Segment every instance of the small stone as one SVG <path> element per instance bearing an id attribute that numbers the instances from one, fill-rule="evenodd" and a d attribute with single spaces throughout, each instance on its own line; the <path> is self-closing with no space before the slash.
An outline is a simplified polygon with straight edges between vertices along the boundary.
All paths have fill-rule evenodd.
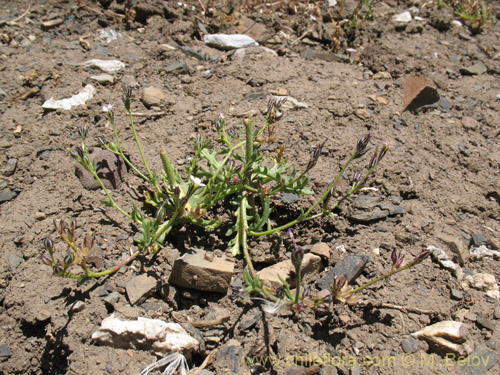
<path id="1" fill-rule="evenodd" d="M 234 262 L 224 257 L 215 257 L 212 261 L 208 261 L 205 256 L 206 252 L 201 250 L 197 250 L 190 254 L 188 253 L 177 259 L 173 265 L 171 274 L 169 279 L 169 283 L 183 287 L 204 291 L 226 293 L 230 283 L 234 269 Z M 194 276 L 197 276 L 195 280 Z"/>
<path id="2" fill-rule="evenodd" d="M 37 309 L 37 310 L 34 317 L 37 322 L 45 322 L 51 319 L 52 316 L 50 311 L 46 309 Z"/>
<path id="3" fill-rule="evenodd" d="M 409 337 L 405 339 L 401 343 L 403 351 L 406 353 L 413 353 L 417 352 L 419 344 L 419 343 L 416 339 L 412 337 Z"/>
<path id="4" fill-rule="evenodd" d="M 47 21 L 41 23 L 41 29 L 45 31 L 49 30 L 58 26 L 64 23 L 64 19 L 62 18 L 57 18 L 55 19 L 54 19 Z"/>
<path id="5" fill-rule="evenodd" d="M 496 325 L 495 323 L 488 319 L 480 315 L 478 315 L 476 319 L 476 324 L 481 327 L 485 328 L 493 332 L 495 331 Z"/>
<path id="6" fill-rule="evenodd" d="M 21 125 L 17 125 L 13 133 L 16 138 L 20 136 L 22 132 L 23 128 Z"/>
<path id="7" fill-rule="evenodd" d="M 486 343 L 486 344 L 490 349 L 494 350 L 498 350 L 500 347 L 500 337 L 497 335 L 493 335 Z"/>
<path id="8" fill-rule="evenodd" d="M 487 72 L 487 68 L 485 64 L 481 61 L 469 67 L 465 67 L 460 69 L 460 73 L 464 75 L 480 75 L 486 72 Z"/>
<path id="9" fill-rule="evenodd" d="M 370 257 L 366 255 L 362 255 L 360 256 L 348 256 L 338 263 L 336 264 L 334 268 L 327 272 L 327 274 L 321 278 L 318 282 L 318 286 L 322 289 L 329 289 L 329 286 L 333 284 L 333 281 L 336 276 L 345 276 L 347 285 L 349 284 L 358 277 L 366 265 Z"/>
<path id="10" fill-rule="evenodd" d="M 102 74 L 100 75 L 96 75 L 89 77 L 93 80 L 94 80 L 102 85 L 114 84 L 114 78 L 112 75 L 108 74 Z"/>
<path id="11" fill-rule="evenodd" d="M 282 199 L 283 203 L 288 204 L 292 204 L 297 202 L 301 199 L 300 198 L 298 195 L 291 193 L 284 193 L 282 197 Z"/>
<path id="12" fill-rule="evenodd" d="M 5 344 L 0 344 L 0 358 L 9 357 L 11 356 L 11 351 L 9 347 Z"/>
<path id="13" fill-rule="evenodd" d="M 148 108 L 161 105 L 166 99 L 166 95 L 161 89 L 151 86 L 147 86 L 149 87 L 145 87 L 141 90 L 140 99 L 144 105 Z"/>
<path id="14" fill-rule="evenodd" d="M 24 261 L 24 259 L 16 255 L 9 255 L 8 260 L 10 269 L 13 274 L 16 273 L 17 269 Z"/>
<path id="15" fill-rule="evenodd" d="M 487 243 L 487 239 L 485 235 L 484 234 L 472 233 L 471 236 L 470 246 L 478 247 Z"/>
<path id="16" fill-rule="evenodd" d="M 17 195 L 18 194 L 13 191 L 9 190 L 4 190 L 0 192 L 0 203 L 4 202 L 9 201 L 15 198 Z"/>
<path id="17" fill-rule="evenodd" d="M 167 73 L 175 74 L 179 75 L 180 74 L 188 74 L 190 73 L 189 68 L 186 62 L 182 61 L 181 62 L 169 64 L 165 69 Z"/>
<path id="18" fill-rule="evenodd" d="M 11 176 L 15 172 L 17 165 L 18 160 L 14 158 L 11 158 L 7 160 L 7 163 L 3 171 L 3 173 L 7 176 Z"/>
<path id="19" fill-rule="evenodd" d="M 371 118 L 371 116 L 370 112 L 366 109 L 362 108 L 363 109 L 358 109 L 355 111 L 355 115 L 361 119 L 363 120 L 367 120 Z"/>
<path id="20" fill-rule="evenodd" d="M 114 153 L 106 150 L 98 149 L 90 154 L 90 157 L 95 163 L 98 175 L 105 186 L 109 189 L 115 189 L 120 186 L 127 171 L 125 163 L 121 157 L 117 157 Z M 96 181 L 92 174 L 79 164 L 77 164 L 75 168 L 75 173 L 79 179 L 83 187 L 89 190 L 95 190 L 101 188 L 100 184 Z"/>
<path id="21" fill-rule="evenodd" d="M 466 263 L 470 256 L 469 251 L 461 239 L 459 234 L 454 231 L 453 229 L 444 227 L 439 230 L 436 234 L 436 237 L 448 246 L 457 256 L 459 262 L 462 266 Z"/>
<path id="22" fill-rule="evenodd" d="M 104 296 L 103 300 L 108 303 L 112 305 L 119 302 L 121 298 L 121 294 L 117 292 L 113 292 L 109 294 L 105 296 Z"/>
<path id="23" fill-rule="evenodd" d="M 322 257 L 326 259 L 328 259 L 330 256 L 330 249 L 328 245 L 328 244 L 321 242 L 320 243 L 316 243 L 311 249 L 311 253 Z"/>
<path id="24" fill-rule="evenodd" d="M 374 74 L 373 77 L 374 80 L 391 80 L 392 78 L 391 74 L 388 72 L 378 72 Z"/>
<path id="25" fill-rule="evenodd" d="M 496 364 L 500 358 L 498 354 L 493 352 L 489 350 L 483 345 L 479 345 L 468 357 L 464 359 L 464 365 L 465 365 L 462 369 L 462 374 L 468 374 L 472 375 L 487 374 L 489 369 L 496 365 Z"/>
<path id="26" fill-rule="evenodd" d="M 242 350 L 241 345 L 237 340 L 231 339 L 220 348 L 216 354 L 216 359 L 213 365 L 215 368 L 217 374 L 229 373 L 238 374 L 242 374 L 247 373 L 247 367 L 245 367 L 243 350 Z"/>
<path id="27" fill-rule="evenodd" d="M 75 313 L 80 312 L 84 310 L 86 306 L 84 302 L 79 300 L 72 304 L 70 308 L 69 309 L 69 313 Z"/>
<path id="28" fill-rule="evenodd" d="M 275 288 L 279 288 L 282 284 L 278 277 L 278 274 L 284 279 L 291 284 L 292 288 L 294 285 L 294 279 L 290 278 L 290 273 L 294 271 L 294 268 L 290 260 L 285 260 L 263 269 L 257 273 L 261 281 L 268 287 Z M 302 263 L 302 269 L 305 275 L 314 274 L 320 270 L 321 263 L 321 259 L 319 256 L 309 253 L 304 255 Z"/>
<path id="29" fill-rule="evenodd" d="M 405 11 L 405 12 L 398 14 L 397 14 L 392 17 L 392 21 L 396 23 L 408 23 L 412 20 L 412 16 L 410 12 L 409 11 Z"/>
<path id="30" fill-rule="evenodd" d="M 35 220 L 40 221 L 46 219 L 46 214 L 43 212 L 40 211 L 36 212 L 34 216 Z"/>
<path id="31" fill-rule="evenodd" d="M 387 99 L 383 97 L 379 96 L 378 97 L 377 95 L 376 100 L 379 104 L 387 105 L 389 103 Z"/>
<path id="32" fill-rule="evenodd" d="M 464 297 L 464 293 L 462 291 L 452 288 L 451 287 L 450 294 L 451 294 L 451 298 L 455 300 L 462 300 Z"/>
<path id="33" fill-rule="evenodd" d="M 464 116 L 461 121 L 464 128 L 468 130 L 473 130 L 477 129 L 479 125 L 478 121 L 473 118 L 466 116 Z"/>
<path id="34" fill-rule="evenodd" d="M 431 86 L 431 81 L 425 77 L 415 76 L 408 76 L 401 79 L 401 81 L 404 93 L 403 107 L 403 111 L 407 110 L 413 112 L 418 112 L 419 109 L 424 106 L 431 105 L 439 101 L 440 97 L 436 89 Z"/>
<path id="35" fill-rule="evenodd" d="M 143 274 L 130 279 L 125 285 L 127 296 L 131 305 L 135 305 L 141 303 L 148 297 L 157 290 L 158 286 L 158 280 L 155 278 L 147 274 Z"/>
<path id="36" fill-rule="evenodd" d="M 500 306 L 496 306 L 498 307 L 495 307 L 494 314 L 494 318 L 498 320 L 500 320 Z"/>
<path id="37" fill-rule="evenodd" d="M 206 44 L 222 50 L 229 50 L 249 47 L 254 46 L 258 46 L 259 44 L 249 36 L 241 34 L 209 34 L 204 36 L 204 41 Z"/>

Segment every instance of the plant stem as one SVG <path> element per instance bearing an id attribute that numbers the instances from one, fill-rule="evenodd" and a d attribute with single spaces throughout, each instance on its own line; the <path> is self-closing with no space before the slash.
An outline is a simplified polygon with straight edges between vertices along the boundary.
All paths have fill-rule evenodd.
<path id="1" fill-rule="evenodd" d="M 240 242 L 243 252 L 251 277 L 254 278 L 256 277 L 256 273 L 248 250 L 247 237 L 248 224 L 247 222 L 246 209 L 247 199 L 245 195 L 243 195 L 240 201 L 239 214 L 240 215 L 239 219 L 238 236 L 240 236 Z"/>
<path id="2" fill-rule="evenodd" d="M 299 264 L 299 265 L 295 267 L 296 277 L 296 292 L 294 304 L 299 302 L 300 295 L 301 277 L 301 264 Z"/>

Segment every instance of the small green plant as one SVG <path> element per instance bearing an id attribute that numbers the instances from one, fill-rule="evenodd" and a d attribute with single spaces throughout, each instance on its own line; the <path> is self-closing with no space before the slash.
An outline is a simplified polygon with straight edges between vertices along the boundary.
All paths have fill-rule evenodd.
<path id="1" fill-rule="evenodd" d="M 491 11 L 486 1 L 478 0 L 438 0 L 438 6 L 442 8 L 447 7 L 452 7 L 455 15 L 461 18 L 468 26 L 472 33 L 477 34 L 481 33 L 488 27 L 491 22 Z"/>
<path id="2" fill-rule="evenodd" d="M 62 260 L 55 258 L 53 239 L 47 239 L 44 245 L 49 255 L 44 254 L 43 261 L 52 268 L 56 275 L 82 279 L 109 275 L 141 254 L 155 254 L 164 247 L 167 236 L 178 225 L 196 225 L 206 229 L 214 229 L 223 221 L 213 213 L 215 207 L 226 207 L 228 216 L 236 218 L 226 233 L 228 240 L 228 248 L 234 255 L 243 254 L 249 276 L 255 281 L 256 274 L 248 247 L 249 238 L 276 235 L 298 224 L 328 215 L 334 215 L 334 211 L 343 201 L 363 187 L 367 179 L 374 171 L 389 149 L 387 144 L 376 148 L 364 173 L 357 171 L 353 174 L 351 186 L 334 203 L 330 203 L 340 180 L 352 162 L 363 157 L 367 152 L 371 137 L 369 133 L 359 139 L 351 155 L 323 192 L 309 208 L 301 210 L 292 221 L 273 227 L 273 211 L 272 198 L 279 194 L 314 195 L 309 186 L 308 172 L 316 165 L 326 140 L 320 143 L 314 150 L 305 168 L 301 172 L 289 164 L 284 156 L 285 148 L 282 144 L 274 153 L 265 151 L 263 145 L 275 143 L 277 139 L 276 130 L 277 122 L 282 115 L 280 110 L 285 98 L 269 97 L 265 121 L 256 129 L 250 120 L 245 120 L 242 132 L 227 126 L 223 115 L 213 123 L 219 137 L 215 145 L 198 134 L 194 142 L 194 154 L 185 171 L 185 178 L 175 169 L 164 149 L 160 153 L 163 169 L 159 174 L 153 172 L 148 164 L 138 137 L 131 110 L 131 89 L 125 85 L 123 103 L 129 117 L 130 126 L 143 167 L 138 166 L 124 153 L 111 104 L 104 107 L 113 129 L 113 142 L 103 137 L 98 138 L 101 147 L 122 158 L 132 171 L 146 183 L 145 201 L 153 210 L 154 214 L 146 214 L 135 205 L 129 213 L 117 203 L 102 181 L 90 156 L 87 144 L 87 128 L 79 128 L 81 144 L 72 154 L 76 161 L 92 174 L 106 194 L 105 205 L 114 208 L 134 223 L 141 235 L 135 239 L 138 250 L 131 254 L 129 259 L 112 268 L 97 272 L 90 270 L 87 264 L 93 247 L 93 237 L 87 237 L 80 243 L 75 237 L 76 223 L 67 224 L 63 221 L 55 221 L 55 231 L 67 246 L 68 252 Z M 297 304 L 299 297 L 298 291 L 292 301 Z M 78 273 L 73 266 L 81 267 Z"/>

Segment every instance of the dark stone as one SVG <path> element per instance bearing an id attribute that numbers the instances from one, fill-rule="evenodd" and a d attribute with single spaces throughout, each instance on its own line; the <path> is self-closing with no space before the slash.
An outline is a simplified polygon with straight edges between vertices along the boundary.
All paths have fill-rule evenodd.
<path id="1" fill-rule="evenodd" d="M 452 288 L 451 287 L 450 294 L 451 294 L 451 298 L 455 300 L 462 300 L 464 297 L 464 293 L 462 291 Z"/>
<path id="2" fill-rule="evenodd" d="M 447 98 L 443 96 L 440 96 L 438 106 L 439 104 L 439 109 L 444 113 L 449 113 L 451 109 L 451 104 Z"/>
<path id="3" fill-rule="evenodd" d="M 496 324 L 490 320 L 480 315 L 478 315 L 476 319 L 476 324 L 480 327 L 485 328 L 491 331 L 495 331 Z"/>
<path id="4" fill-rule="evenodd" d="M 374 207 L 376 208 L 371 211 L 367 212 L 364 212 L 358 211 L 350 215 L 349 218 L 356 222 L 363 223 L 368 223 L 382 219 L 388 216 L 389 216 L 389 211 L 385 210 L 382 210 L 378 207 Z"/>
<path id="5" fill-rule="evenodd" d="M 243 365 L 243 353 L 242 348 L 234 345 L 225 345 L 217 351 L 215 367 L 218 369 L 224 369 L 228 370 L 233 373 L 237 374 L 241 373 Z"/>
<path id="6" fill-rule="evenodd" d="M 284 193 L 282 197 L 282 199 L 283 203 L 288 204 L 292 204 L 297 202 L 301 199 L 300 198 L 298 195 L 291 193 Z"/>
<path id="7" fill-rule="evenodd" d="M 472 234 L 471 235 L 470 246 L 478 247 L 487 243 L 487 239 L 485 235 L 484 234 L 480 234 L 474 233 Z"/>
<path id="8" fill-rule="evenodd" d="M 10 176 L 14 173 L 17 166 L 17 164 L 18 160 L 14 158 L 10 158 L 12 159 L 8 159 L 7 164 L 4 169 L 4 171 L 3 171 L 6 176 Z"/>
<path id="9" fill-rule="evenodd" d="M 0 203 L 4 202 L 9 201 L 16 197 L 17 195 L 16 193 L 10 190 L 5 190 L 0 192 Z"/>
<path id="10" fill-rule="evenodd" d="M 167 73 L 178 74 L 189 74 L 189 68 L 185 61 L 181 61 L 183 62 L 169 64 L 165 69 Z"/>
<path id="11" fill-rule="evenodd" d="M 413 353 L 417 352 L 419 344 L 418 340 L 412 337 L 408 337 L 410 338 L 403 339 L 401 343 L 403 351 L 406 353 Z"/>
<path id="12" fill-rule="evenodd" d="M 239 330 L 242 331 L 246 330 L 250 328 L 257 322 L 262 319 L 262 315 L 261 311 L 257 308 L 253 308 L 255 309 L 250 310 L 241 320 L 238 327 Z"/>
<path id="13" fill-rule="evenodd" d="M 104 185 L 109 189 L 115 189 L 119 187 L 126 172 L 126 166 L 122 158 L 107 150 L 98 149 L 98 150 L 90 154 L 90 158 L 94 161 L 97 173 Z M 92 174 L 79 164 L 77 164 L 74 171 L 85 189 L 94 190 L 101 188 L 98 182 L 94 178 Z"/>
<path id="14" fill-rule="evenodd" d="M 0 344 L 0 358 L 5 357 L 10 357 L 11 355 L 11 351 L 9 347 L 5 344 Z"/>
<path id="15" fill-rule="evenodd" d="M 486 344 L 490 349 L 494 350 L 498 350 L 500 347 L 500 337 L 499 337 L 496 335 L 495 335 L 489 339 L 486 343 Z"/>
<path id="16" fill-rule="evenodd" d="M 402 79 L 402 84 L 404 92 L 403 110 L 407 110 L 416 113 L 423 107 L 435 104 L 439 101 L 440 97 L 436 89 L 431 86 L 431 81 L 427 78 L 416 76 L 409 76 Z"/>
<path id="17" fill-rule="evenodd" d="M 462 367 L 462 374 L 469 374 L 473 375 L 484 374 L 486 375 L 488 370 L 493 367 L 497 363 L 499 359 L 499 355 L 489 350 L 481 345 L 476 348 L 476 350 L 469 355 L 467 359 L 465 359 L 467 366 Z"/>
<path id="18" fill-rule="evenodd" d="M 334 278 L 337 276 L 345 276 L 347 284 L 349 284 L 357 278 L 360 274 L 366 265 L 370 257 L 366 255 L 354 256 L 350 255 L 343 259 L 343 260 L 336 264 L 334 268 L 329 271 L 318 281 L 318 285 L 321 289 L 325 289 L 329 290 L 329 286 L 333 283 Z"/>

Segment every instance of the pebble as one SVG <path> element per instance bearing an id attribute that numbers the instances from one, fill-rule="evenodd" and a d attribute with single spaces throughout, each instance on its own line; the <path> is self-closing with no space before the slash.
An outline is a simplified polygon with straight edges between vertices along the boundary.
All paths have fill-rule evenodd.
<path id="1" fill-rule="evenodd" d="M 455 300 L 462 300 L 464 297 L 464 293 L 461 291 L 457 289 L 451 288 L 450 293 L 451 294 L 451 298 Z"/>
<path id="2" fill-rule="evenodd" d="M 465 116 L 464 116 L 461 121 L 464 128 L 468 130 L 473 130 L 477 129 L 479 125 L 478 121 L 471 117 Z"/>
<path id="3" fill-rule="evenodd" d="M 9 201 L 13 199 L 17 196 L 17 193 L 11 190 L 2 190 L 4 191 L 0 191 L 0 203 Z"/>
<path id="4" fill-rule="evenodd" d="M 464 67 L 460 69 L 460 73 L 464 75 L 480 75 L 486 72 L 487 72 L 487 68 L 485 64 L 481 61 L 469 67 Z"/>
<path id="5" fill-rule="evenodd" d="M 405 11 L 405 12 L 398 14 L 397 14 L 392 17 L 392 21 L 396 23 L 407 23 L 411 21 L 412 20 L 412 16 L 410 12 L 409 11 Z"/>
<path id="6" fill-rule="evenodd" d="M 0 358 L 6 357 L 10 357 L 11 355 L 11 351 L 9 347 L 5 344 L 0 344 Z"/>
<path id="7" fill-rule="evenodd" d="M 367 120 L 370 119 L 371 115 L 369 111 L 368 110 L 363 108 L 364 109 L 359 109 L 355 111 L 355 115 L 361 119 L 363 120 Z"/>
<path id="8" fill-rule="evenodd" d="M 405 339 L 401 342 L 402 348 L 405 353 L 413 353 L 417 352 L 419 346 L 419 342 L 414 338 L 413 337 L 409 337 Z"/>
<path id="9" fill-rule="evenodd" d="M 93 80 L 94 80 L 102 85 L 114 84 L 114 78 L 112 75 L 108 74 L 102 74 L 100 75 L 96 75 L 89 77 Z"/>
<path id="10" fill-rule="evenodd" d="M 286 204 L 292 204 L 297 202 L 301 199 L 300 198 L 298 195 L 291 193 L 284 193 L 282 197 L 282 202 Z"/>
<path id="11" fill-rule="evenodd" d="M 478 315 L 476 319 L 476 324 L 481 327 L 485 328 L 493 332 L 495 331 L 496 325 L 494 322 L 480 315 Z"/>
<path id="12" fill-rule="evenodd" d="M 388 72 L 378 72 L 374 74 L 373 77 L 374 80 L 391 80 L 392 78 L 391 74 Z"/>
<path id="13" fill-rule="evenodd" d="M 279 288 L 282 284 L 277 275 L 279 275 L 285 279 L 289 284 L 294 284 L 294 279 L 289 275 L 295 270 L 290 260 L 285 260 L 263 269 L 257 273 L 261 281 L 267 286 L 273 288 Z M 322 268 L 321 263 L 321 259 L 319 256 L 309 253 L 304 255 L 302 263 L 302 269 L 305 275 L 309 275 L 317 273 Z"/>
<path id="14" fill-rule="evenodd" d="M 8 257 L 8 261 L 10 269 L 12 273 L 16 273 L 17 268 L 24 262 L 24 259 L 16 255 L 11 255 Z"/>
<path id="15" fill-rule="evenodd" d="M 116 189 L 121 185 L 123 177 L 124 177 L 127 171 L 125 163 L 120 156 L 119 158 L 113 153 L 109 151 L 100 149 L 97 149 L 89 155 L 94 162 L 97 169 L 97 173 L 104 185 L 109 189 Z M 89 190 L 94 190 L 102 188 L 100 185 L 95 179 L 92 174 L 79 164 L 76 164 L 75 169 L 75 173 L 79 179 L 83 187 Z"/>
<path id="16" fill-rule="evenodd" d="M 250 37 L 246 35 L 240 34 L 209 34 L 204 36 L 204 41 L 206 44 L 222 50 L 229 50 L 250 47 L 259 45 L 255 40 Z"/>
<path id="17" fill-rule="evenodd" d="M 46 110 L 58 110 L 56 109 L 71 110 L 75 106 L 84 105 L 87 101 L 91 99 L 97 91 L 95 87 L 89 84 L 88 84 L 77 94 L 73 95 L 72 97 L 59 100 L 55 100 L 51 98 L 47 100 L 42 104 L 42 108 Z"/>
<path id="18" fill-rule="evenodd" d="M 349 284 L 358 277 L 365 267 L 370 257 L 366 255 L 357 256 L 353 256 L 349 255 L 341 261 L 336 264 L 334 268 L 327 272 L 318 282 L 318 286 L 322 289 L 329 290 L 329 286 L 333 284 L 333 281 L 336 276 L 342 276 L 342 275 L 346 277 L 346 283 Z"/>
<path id="19" fill-rule="evenodd" d="M 105 296 L 104 296 L 103 300 L 108 303 L 113 305 L 114 304 L 119 302 L 121 297 L 121 294 L 117 292 L 113 292 L 109 294 Z"/>
<path id="20" fill-rule="evenodd" d="M 79 312 L 84 310 L 86 306 L 84 302 L 79 300 L 74 303 L 73 303 L 69 309 L 69 312 L 70 314 Z"/>
<path id="21" fill-rule="evenodd" d="M 178 74 L 188 74 L 190 73 L 189 68 L 186 62 L 182 61 L 181 62 L 169 64 L 165 69 L 167 73 Z"/>
<path id="22" fill-rule="evenodd" d="M 6 165 L 3 172 L 6 176 L 10 176 L 14 173 L 17 166 L 18 160 L 14 158 L 11 158 L 7 160 L 7 164 Z"/>
<path id="23" fill-rule="evenodd" d="M 330 250 L 329 245 L 323 242 L 319 242 L 314 245 L 313 246 L 311 249 L 311 253 L 317 255 L 318 255 L 326 259 L 328 259 L 330 256 Z"/>
<path id="24" fill-rule="evenodd" d="M 159 88 L 151 86 L 147 86 L 149 87 L 144 87 L 141 91 L 140 98 L 141 102 L 148 108 L 161 105 L 166 99 L 166 94 Z"/>
<path id="25" fill-rule="evenodd" d="M 208 261 L 205 256 L 206 252 L 202 250 L 198 250 L 191 253 L 186 253 L 175 261 L 169 279 L 169 283 L 179 286 L 204 291 L 226 293 L 231 281 L 234 269 L 234 262 L 226 257 L 215 257 L 212 261 Z"/>
<path id="26" fill-rule="evenodd" d="M 131 305 L 135 305 L 141 303 L 148 297 L 158 289 L 158 280 L 155 278 L 147 274 L 141 274 L 141 275 L 134 277 L 125 284 L 126 293 L 128 298 Z"/>
<path id="27" fill-rule="evenodd" d="M 470 246 L 478 247 L 487 243 L 487 239 L 485 235 L 484 234 L 474 233 L 470 235 L 472 236 L 471 237 Z"/>
<path id="28" fill-rule="evenodd" d="M 43 212 L 40 211 L 36 212 L 34 216 L 35 220 L 40 221 L 46 219 L 46 214 Z"/>
<path id="29" fill-rule="evenodd" d="M 473 40 L 473 38 L 464 32 L 460 32 L 459 35 L 460 38 L 464 40 L 469 41 Z"/>
<path id="30" fill-rule="evenodd" d="M 401 79 L 403 90 L 404 92 L 403 109 L 408 111 L 417 112 L 422 107 L 436 103 L 440 100 L 440 96 L 435 88 L 431 86 L 431 81 L 427 78 L 419 76 L 408 76 Z"/>

